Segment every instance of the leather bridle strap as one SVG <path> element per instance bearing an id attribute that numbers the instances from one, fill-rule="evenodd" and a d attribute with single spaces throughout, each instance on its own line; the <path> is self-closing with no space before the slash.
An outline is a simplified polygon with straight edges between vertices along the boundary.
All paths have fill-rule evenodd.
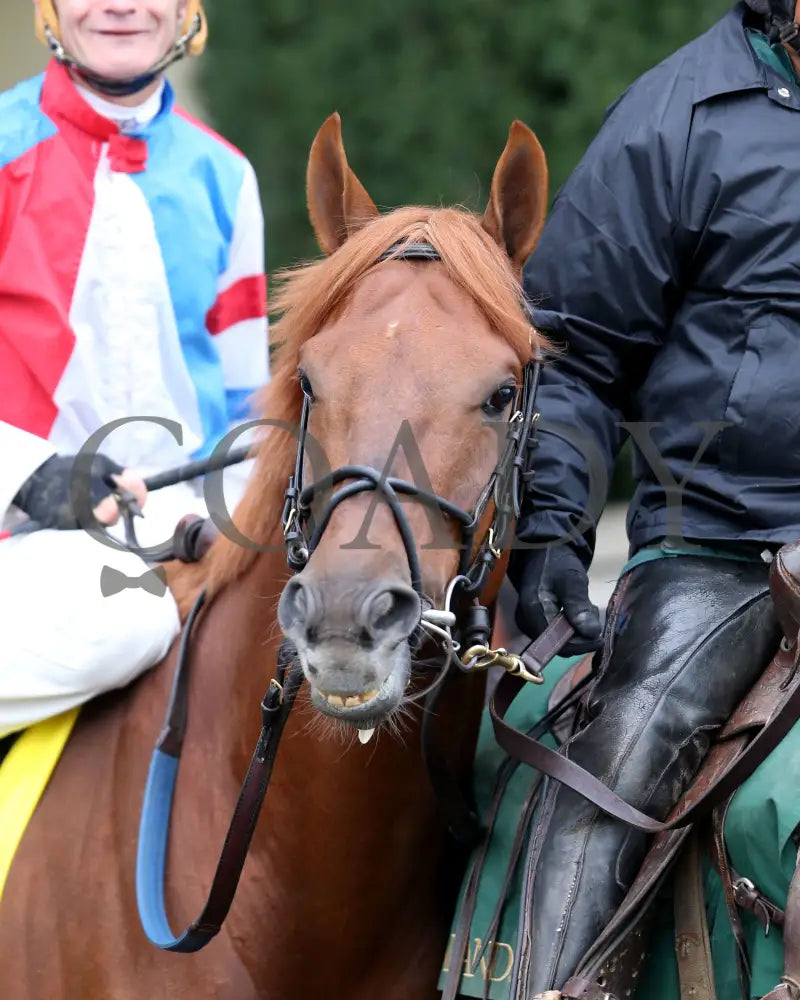
<path id="1" fill-rule="evenodd" d="M 421 752 L 429 778 L 449 831 L 458 844 L 471 849 L 480 843 L 484 835 L 483 825 L 474 805 L 473 797 L 466 790 L 451 769 L 437 737 L 436 726 L 439 717 L 438 702 L 446 685 L 434 685 L 425 699 L 421 725 Z M 450 674 L 445 683 L 452 678 Z"/>
<path id="2" fill-rule="evenodd" d="M 300 496 L 300 511 L 309 510 L 314 494 L 325 491 L 347 480 L 356 480 L 341 487 L 329 500 L 309 544 L 309 549 L 312 553 L 317 546 L 336 508 L 345 500 L 361 492 L 373 491 L 382 495 L 394 519 L 403 544 L 409 565 L 411 584 L 418 596 L 422 597 L 422 583 L 421 572 L 414 539 L 410 525 L 402 510 L 398 494 L 406 494 L 430 506 L 436 506 L 462 523 L 462 529 L 468 541 L 462 548 L 468 556 L 474 533 L 475 522 L 471 516 L 447 500 L 433 495 L 411 483 L 392 477 L 384 478 L 380 472 L 367 466 L 354 465 L 341 467 L 303 490 Z"/>
<path id="3" fill-rule="evenodd" d="M 165 950 L 188 953 L 200 950 L 217 934 L 231 906 L 271 775 L 281 735 L 303 678 L 296 666 L 296 650 L 287 640 L 279 648 L 275 675 L 262 701 L 262 727 L 223 845 L 205 907 L 195 921 L 177 937 L 173 935 L 166 914 L 164 886 L 166 853 L 173 797 L 188 711 L 189 637 L 205 598 L 204 592 L 199 595 L 185 626 L 165 725 L 152 756 L 141 815 L 136 872 L 136 895 L 142 926 L 151 943 Z"/>
<path id="4" fill-rule="evenodd" d="M 461 530 L 461 557 L 458 573 L 463 579 L 461 589 L 464 593 L 479 594 L 502 552 L 511 522 L 518 517 L 522 486 L 528 476 L 532 434 L 536 418 L 535 401 L 540 372 L 540 357 L 532 351 L 533 356 L 523 367 L 522 380 L 506 430 L 506 439 L 499 461 L 471 511 L 465 511 L 446 499 L 416 485 L 367 466 L 347 466 L 335 470 L 316 482 L 304 486 L 304 457 L 311 401 L 307 395 L 303 401 L 294 472 L 289 478 L 282 515 L 284 538 L 289 566 L 294 571 L 302 571 L 319 541 L 334 510 L 342 502 L 359 493 L 373 490 L 386 502 L 401 536 L 409 565 L 412 587 L 421 595 L 421 576 L 412 531 L 397 494 L 403 494 L 430 508 L 438 508 L 457 523 Z M 388 261 L 440 261 L 440 254 L 432 245 L 420 242 L 400 242 L 389 248 L 376 259 L 376 264 Z M 319 512 L 319 523 L 310 540 L 306 535 L 306 527 L 311 514 L 311 504 L 339 485 L 338 489 Z M 475 534 L 490 501 L 494 500 L 494 515 L 485 536 L 475 547 Z M 533 330 L 532 311 L 526 301 L 524 305 Z"/>
<path id="5" fill-rule="evenodd" d="M 575 791 L 607 814 L 632 826 L 650 833 L 658 833 L 686 826 L 711 813 L 715 806 L 726 800 L 755 770 L 781 741 L 800 717 L 800 682 L 796 677 L 771 717 L 759 732 L 732 762 L 716 783 L 704 795 L 669 822 L 659 822 L 628 803 L 591 773 L 564 755 L 552 750 L 509 725 L 503 718 L 524 683 L 518 678 L 506 673 L 501 679 L 490 702 L 490 712 L 496 739 L 501 747 L 511 756 L 544 773 Z"/>

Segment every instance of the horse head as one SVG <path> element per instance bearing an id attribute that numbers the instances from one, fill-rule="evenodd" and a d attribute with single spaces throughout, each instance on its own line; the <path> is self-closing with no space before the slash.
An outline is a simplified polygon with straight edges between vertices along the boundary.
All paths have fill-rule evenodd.
<path id="1" fill-rule="evenodd" d="M 296 646 L 315 706 L 325 714 L 368 731 L 387 719 L 404 701 L 429 610 L 442 609 L 452 596 L 453 584 L 485 537 L 493 518 L 494 500 L 485 494 L 506 444 L 510 421 L 518 412 L 525 370 L 543 344 L 528 317 L 520 284 L 521 269 L 542 228 L 546 207 L 547 175 L 545 157 L 532 131 L 515 121 L 493 175 L 488 205 L 482 219 L 463 210 L 410 207 L 381 215 L 347 162 L 338 115 L 332 115 L 317 132 L 308 161 L 307 192 L 310 219 L 325 258 L 291 274 L 281 295 L 277 340 L 286 342 L 280 368 L 285 379 L 289 368 L 303 402 L 297 477 L 287 494 L 286 535 L 298 539 L 292 551 L 299 572 L 286 583 L 277 609 L 280 627 Z M 307 536 L 297 530 L 300 520 L 309 525 Z"/>

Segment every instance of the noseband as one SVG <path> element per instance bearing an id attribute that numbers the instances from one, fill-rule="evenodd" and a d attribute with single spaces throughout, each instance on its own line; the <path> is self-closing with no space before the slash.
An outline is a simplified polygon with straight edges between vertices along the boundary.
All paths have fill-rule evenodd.
<path id="1" fill-rule="evenodd" d="M 305 486 L 303 479 L 305 449 L 310 407 L 309 396 L 304 397 L 294 471 L 286 489 L 282 521 L 288 564 L 293 571 L 300 571 L 305 567 L 318 544 L 336 508 L 350 497 L 366 492 L 375 492 L 382 496 L 393 517 L 403 544 L 410 572 L 411 586 L 423 602 L 420 561 L 410 525 L 399 497 L 404 495 L 429 508 L 440 510 L 460 526 L 460 560 L 456 579 L 463 594 L 471 596 L 479 595 L 507 542 L 507 536 L 519 513 L 523 486 L 528 476 L 533 424 L 536 418 L 535 399 L 539 378 L 540 365 L 538 359 L 524 365 L 523 383 L 517 394 L 511 416 L 507 422 L 505 443 L 499 460 L 471 511 L 466 511 L 447 499 L 406 480 L 386 475 L 371 467 L 359 465 L 343 466 Z M 435 248 L 426 243 L 399 243 L 383 253 L 377 260 L 437 261 L 441 259 Z M 491 500 L 494 508 L 491 524 L 476 548 L 476 533 Z M 318 522 L 309 532 L 313 501 L 335 489 L 321 509 Z"/>

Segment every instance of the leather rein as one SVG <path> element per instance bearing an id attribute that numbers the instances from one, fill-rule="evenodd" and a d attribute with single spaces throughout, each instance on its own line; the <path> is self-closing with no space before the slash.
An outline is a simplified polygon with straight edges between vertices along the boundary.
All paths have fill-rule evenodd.
<path id="1" fill-rule="evenodd" d="M 426 609 L 411 643 L 416 647 L 425 634 L 446 652 L 436 680 L 427 689 L 422 734 L 423 756 L 452 834 L 471 845 L 483 834 L 480 821 L 451 775 L 433 736 L 430 722 L 442 682 L 459 671 L 468 673 L 497 664 L 519 679 L 541 682 L 540 670 L 530 671 L 519 656 L 490 648 L 491 615 L 476 599 L 500 557 L 519 512 L 522 489 L 527 478 L 540 367 L 538 359 L 527 363 L 506 430 L 506 439 L 498 462 L 472 510 L 467 512 L 443 497 L 367 466 L 344 466 L 308 485 L 303 481 L 310 401 L 304 398 L 294 471 L 286 488 L 282 523 L 289 567 L 297 573 L 307 564 L 336 508 L 348 498 L 369 490 L 381 495 L 392 515 L 405 548 L 413 590 L 423 599 L 419 555 L 399 494 L 442 512 L 460 527 L 459 569 L 447 589 L 445 609 Z M 173 935 L 166 913 L 164 887 L 166 853 L 174 789 L 187 722 L 191 633 L 206 600 L 205 590 L 198 596 L 183 629 L 166 721 L 152 756 L 140 822 L 136 877 L 137 900 L 142 927 L 151 942 L 166 951 L 193 952 L 202 948 L 218 933 L 232 903 L 269 781 L 281 735 L 303 678 L 294 646 L 285 639 L 278 651 L 276 672 L 262 701 L 261 731 L 225 838 L 207 901 L 200 915 L 178 936 Z M 574 633 L 561 614 L 529 649 L 531 661 L 543 667 Z M 376 260 L 436 261 L 441 257 L 432 245 L 403 242 L 390 248 Z M 494 509 L 489 528 L 476 546 L 476 533 L 491 503 Z M 458 592 L 460 600 L 471 599 L 459 620 L 449 606 Z M 330 493 L 316 520 L 312 524 L 312 504 Z M 415 668 L 431 666 L 416 659 Z"/>

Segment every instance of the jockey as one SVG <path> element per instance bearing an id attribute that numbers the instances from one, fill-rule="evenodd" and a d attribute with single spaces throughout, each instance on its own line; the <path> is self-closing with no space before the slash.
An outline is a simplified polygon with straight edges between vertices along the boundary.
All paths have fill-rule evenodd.
<path id="1" fill-rule="evenodd" d="M 102 434 L 85 491 L 99 522 L 112 525 L 119 515 L 112 489 L 127 488 L 145 510 L 137 525 L 142 545 L 167 542 L 182 514 L 206 512 L 198 486 L 183 484 L 147 496 L 143 475 L 208 455 L 231 426 L 248 418 L 247 398 L 269 378 L 262 217 L 254 170 L 236 149 L 178 108 L 164 70 L 179 57 L 202 53 L 208 31 L 200 0 L 34 0 L 36 33 L 53 54 L 45 72 L 0 96 L 0 523 L 7 528 L 30 518 L 47 529 L 0 540 L 0 736 L 84 702 L 99 692 L 124 685 L 164 656 L 179 628 L 174 598 L 134 586 L 147 568 L 142 559 L 74 528 L 76 521 L 73 467 L 91 435 Z M 130 579 L 125 589 L 104 597 L 99 585 L 104 566 Z M 226 502 L 233 508 L 245 477 L 226 482 Z"/>
<path id="2" fill-rule="evenodd" d="M 768 592 L 769 559 L 780 545 L 800 538 L 800 436 L 797 429 L 797 374 L 800 369 L 800 321 L 798 215 L 800 200 L 800 5 L 791 0 L 738 2 L 711 30 L 638 79 L 611 108 L 599 133 L 556 200 L 539 243 L 525 269 L 525 291 L 535 304 L 535 324 L 565 350 L 543 371 L 538 407 L 541 414 L 531 487 L 509 573 L 518 591 L 517 625 L 534 638 L 560 608 L 577 631 L 569 653 L 603 647 L 598 679 L 566 753 L 635 806 L 664 820 L 697 770 L 710 742 L 777 649 L 777 624 Z M 525 879 L 512 998 L 518 1000 L 562 988 L 614 912 L 637 872 L 648 843 L 644 834 L 608 817 L 568 788 L 547 780 L 532 834 L 534 857 Z M 612 599 L 602 637 L 599 611 L 589 602 L 587 572 L 593 554 L 594 532 L 624 431 L 633 439 L 636 486 L 627 521 L 631 556 Z"/>

